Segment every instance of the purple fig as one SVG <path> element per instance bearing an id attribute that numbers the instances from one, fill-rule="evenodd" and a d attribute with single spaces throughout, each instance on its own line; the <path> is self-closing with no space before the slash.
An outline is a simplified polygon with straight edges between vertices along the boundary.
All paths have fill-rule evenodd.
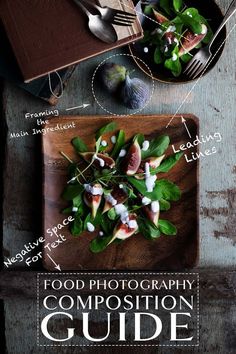
<path id="1" fill-rule="evenodd" d="M 142 210 L 143 210 L 149 220 L 155 224 L 157 227 L 158 225 L 158 224 L 160 213 L 160 209 L 159 202 L 154 202 L 150 205 L 143 206 Z M 155 207 L 154 209 L 154 204 L 155 203 Z"/>
<path id="2" fill-rule="evenodd" d="M 163 15 L 154 9 L 153 10 L 153 11 L 155 18 L 159 24 L 161 24 L 165 22 L 169 21 L 168 18 Z"/>
<path id="3" fill-rule="evenodd" d="M 102 199 L 102 193 L 104 192 L 100 192 L 97 194 L 95 194 L 97 192 L 92 193 L 89 191 L 85 190 L 84 195 L 84 201 L 87 206 L 92 209 L 92 214 L 93 218 L 95 218 Z M 90 189 L 94 189 L 100 191 L 102 191 L 103 190 L 101 185 L 97 183 Z"/>
<path id="4" fill-rule="evenodd" d="M 106 200 L 105 203 L 104 207 L 103 212 L 104 213 L 111 209 L 114 205 L 121 204 L 123 204 L 128 198 L 128 196 L 124 189 L 119 187 L 120 186 L 115 186 L 110 194 L 111 195 L 106 196 L 105 199 Z"/>
<path id="5" fill-rule="evenodd" d="M 137 215 L 135 214 L 129 214 L 129 219 L 128 223 L 125 224 L 120 221 L 115 228 L 113 232 L 114 239 L 117 238 L 123 240 L 124 240 L 132 236 L 138 229 L 137 219 Z"/>
<path id="6" fill-rule="evenodd" d="M 86 162 L 91 163 L 93 159 L 94 160 L 93 164 L 98 168 L 111 168 L 115 167 L 115 162 L 112 158 L 107 155 L 103 154 L 100 153 L 96 154 L 93 152 L 85 152 L 87 153 L 82 153 L 80 154 Z"/>
<path id="7" fill-rule="evenodd" d="M 136 179 L 140 179 L 140 180 L 145 178 L 144 173 L 145 167 L 145 163 L 149 163 L 150 167 L 154 169 L 157 169 L 155 168 L 159 167 L 165 156 L 166 155 L 163 155 L 159 157 L 150 157 L 142 161 L 135 177 Z"/>
<path id="8" fill-rule="evenodd" d="M 133 78 L 132 80 L 128 74 L 126 74 L 126 78 L 121 88 L 121 98 L 126 107 L 130 109 L 139 109 L 144 107 L 150 97 L 150 90 L 147 84 L 145 83 L 141 80 L 137 78 Z"/>
<path id="9" fill-rule="evenodd" d="M 206 27 L 203 23 L 202 26 L 202 33 L 200 34 L 195 34 L 189 30 L 186 31 L 183 35 L 183 39 L 181 42 L 181 47 L 179 51 L 179 55 L 180 57 L 185 54 L 190 52 L 192 50 L 203 40 L 207 33 L 207 25 Z"/>
<path id="10" fill-rule="evenodd" d="M 132 143 L 132 144 L 129 149 L 123 163 L 123 166 L 122 166 L 125 173 L 129 176 L 130 176 L 134 175 L 137 171 L 140 165 L 141 161 L 141 149 L 137 139 Z"/>

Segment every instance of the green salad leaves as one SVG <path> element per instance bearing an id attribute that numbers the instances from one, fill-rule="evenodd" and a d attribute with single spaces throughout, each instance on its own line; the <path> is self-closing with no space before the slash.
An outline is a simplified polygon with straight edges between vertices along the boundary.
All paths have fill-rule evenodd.
<path id="1" fill-rule="evenodd" d="M 204 45 L 208 44 L 213 36 L 212 30 L 207 20 L 200 14 L 198 9 L 191 7 L 187 8 L 182 0 L 160 0 L 157 4 L 153 4 L 144 6 L 144 14 L 150 17 L 153 21 L 146 19 L 147 28 L 144 22 L 144 38 L 140 41 L 144 47 L 148 47 L 147 55 L 153 54 L 153 60 L 156 65 L 160 65 L 172 73 L 173 77 L 179 77 L 183 70 L 183 66 L 190 61 L 194 54 L 194 51 Z M 156 23 L 156 28 L 152 27 L 154 20 Z"/>
<path id="2" fill-rule="evenodd" d="M 168 155 L 170 140 L 168 136 L 160 136 L 149 140 L 142 134 L 138 134 L 130 139 L 126 139 L 124 130 L 117 130 L 117 124 L 112 122 L 95 132 L 94 147 L 87 146 L 80 137 L 76 137 L 71 141 L 78 156 L 78 161 L 74 161 L 61 151 L 61 154 L 68 160 L 68 181 L 62 195 L 63 199 L 69 203 L 62 213 L 74 215 L 74 219 L 69 231 L 76 237 L 88 237 L 88 233 L 83 236 L 84 230 L 95 236 L 90 243 L 90 250 L 94 253 L 102 252 L 113 243 L 118 244 L 131 237 L 140 237 L 135 235 L 140 232 L 147 240 L 155 240 L 162 236 L 173 236 L 177 234 L 177 229 L 171 222 L 160 218 L 160 213 L 170 210 L 172 202 L 177 202 L 181 196 L 181 191 L 177 185 L 162 176 L 163 174 L 169 172 L 178 162 L 183 154 Z"/>

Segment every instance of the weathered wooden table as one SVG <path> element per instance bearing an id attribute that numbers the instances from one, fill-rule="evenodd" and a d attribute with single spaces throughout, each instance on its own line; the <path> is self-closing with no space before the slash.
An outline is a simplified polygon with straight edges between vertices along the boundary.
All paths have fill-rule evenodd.
<path id="1" fill-rule="evenodd" d="M 143 113 L 175 113 L 184 99 L 188 96 L 180 109 L 180 113 L 192 113 L 200 118 L 200 133 L 204 135 L 218 131 L 223 138 L 217 154 L 200 160 L 200 262 L 199 267 L 201 290 L 200 346 L 192 349 L 176 348 L 174 353 L 201 353 L 222 354 L 235 352 L 236 343 L 235 332 L 235 294 L 236 276 L 234 272 L 236 260 L 235 244 L 236 240 L 236 192 L 235 185 L 236 175 L 235 138 L 236 122 L 235 118 L 236 100 L 235 56 L 236 34 L 233 30 L 228 40 L 222 57 L 212 72 L 201 80 L 192 90 L 193 84 L 174 86 L 155 82 L 155 91 L 150 104 L 145 109 Z M 26 120 L 24 116 L 26 112 L 35 113 L 51 108 L 43 102 L 34 98 L 8 83 L 2 83 L 1 128 L 1 164 L 3 172 L 4 189 L 2 193 L 3 203 L 3 216 L 2 221 L 3 231 L 2 246 L 3 250 L 2 254 L 7 257 L 14 256 L 28 242 L 40 237 L 41 219 L 41 178 L 40 137 L 36 136 L 14 139 L 9 138 L 10 133 L 35 127 L 35 119 Z M 50 350 L 36 346 L 35 301 L 36 270 L 41 266 L 37 264 L 35 269 L 22 268 L 18 269 L 4 270 L 0 273 L 0 293 L 2 314 L 0 335 L 2 340 L 1 353 L 6 346 L 6 352 L 10 354 L 48 353 L 54 352 L 58 353 L 97 352 L 91 349 L 65 348 Z M 57 107 L 62 115 L 66 113 L 66 108 L 85 103 L 92 104 L 80 114 L 104 114 L 103 110 L 98 106 L 92 97 L 90 83 L 93 70 L 108 54 L 81 63 L 77 69 Z M 169 353 L 168 348 L 145 348 L 145 352 Z M 231 0 L 219 0 L 219 4 L 225 12 Z M 228 24 L 228 31 L 234 26 L 235 18 Z M 128 50 L 124 48 L 113 53 L 124 53 Z M 119 353 L 124 349 L 113 348 L 112 351 Z M 104 353 L 110 353 L 110 348 L 103 348 Z M 124 62 L 132 60 L 124 57 Z M 134 352 L 143 353 L 141 349 Z"/>

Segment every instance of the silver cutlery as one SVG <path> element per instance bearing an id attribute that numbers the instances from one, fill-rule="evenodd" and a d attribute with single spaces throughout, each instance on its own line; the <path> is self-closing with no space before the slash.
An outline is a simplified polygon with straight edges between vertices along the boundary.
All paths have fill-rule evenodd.
<path id="1" fill-rule="evenodd" d="M 199 50 L 194 56 L 188 64 L 184 72 L 184 73 L 192 79 L 194 79 L 202 73 L 202 72 L 211 58 L 212 57 L 212 53 L 211 48 L 212 45 L 219 33 L 231 17 L 236 11 L 236 0 L 233 0 L 227 11 L 223 20 L 221 24 L 217 30 L 209 44 L 205 47 Z"/>
<path id="2" fill-rule="evenodd" d="M 80 1 L 81 0 L 74 0 L 74 1 L 88 17 L 89 19 L 88 25 L 91 32 L 98 38 L 102 41 L 106 43 L 113 43 L 117 41 L 118 37 L 116 32 L 114 28 L 110 23 L 103 20 L 100 15 L 94 15 L 90 12 L 88 10 Z"/>
<path id="3" fill-rule="evenodd" d="M 82 0 L 82 2 L 84 2 L 88 4 L 92 7 L 96 9 L 101 15 L 101 18 L 105 21 L 109 22 L 115 25 L 124 26 L 131 26 L 134 22 L 136 18 L 136 14 L 120 10 L 115 9 L 108 7 L 103 7 L 96 5 L 93 1 L 89 0 Z"/>

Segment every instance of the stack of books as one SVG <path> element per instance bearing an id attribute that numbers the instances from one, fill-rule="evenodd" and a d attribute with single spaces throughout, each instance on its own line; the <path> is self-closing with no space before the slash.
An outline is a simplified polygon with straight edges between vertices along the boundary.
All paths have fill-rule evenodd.
<path id="1" fill-rule="evenodd" d="M 57 100 L 56 97 L 60 94 L 61 84 L 65 85 L 68 80 L 71 76 L 77 63 L 120 46 L 125 45 L 142 37 L 142 27 L 137 19 L 132 27 L 116 27 L 118 37 L 118 41 L 113 44 L 107 44 L 102 42 L 92 35 L 88 28 L 88 20 L 78 7 L 73 0 L 0 0 L 0 7 L 1 24 L 0 29 L 0 42 L 2 47 L 0 53 L 0 75 L 15 82 L 18 85 L 35 95 L 47 100 L 52 104 L 56 104 Z M 132 12 L 134 8 L 132 0 L 99 0 L 100 5 L 114 7 Z M 51 78 L 51 86 L 49 83 L 49 73 Z"/>

